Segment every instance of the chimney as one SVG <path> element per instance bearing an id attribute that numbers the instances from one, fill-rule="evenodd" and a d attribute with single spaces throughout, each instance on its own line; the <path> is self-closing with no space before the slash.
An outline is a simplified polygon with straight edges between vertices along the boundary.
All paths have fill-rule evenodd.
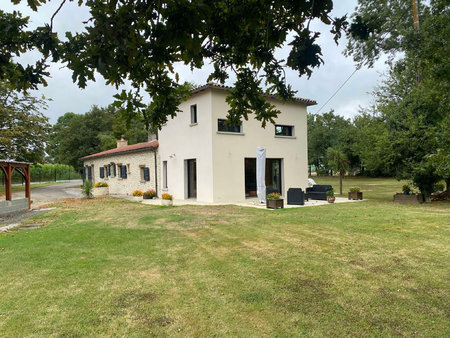
<path id="1" fill-rule="evenodd" d="M 120 148 L 128 145 L 128 141 L 123 138 L 123 135 L 120 140 L 117 140 L 117 148 Z"/>

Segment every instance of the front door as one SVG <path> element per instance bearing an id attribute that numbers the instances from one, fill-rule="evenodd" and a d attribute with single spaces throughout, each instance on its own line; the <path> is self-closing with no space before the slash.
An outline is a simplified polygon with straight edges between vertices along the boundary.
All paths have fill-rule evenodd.
<path id="1" fill-rule="evenodd" d="M 197 196 L 197 179 L 196 160 L 194 159 L 189 159 L 191 160 L 187 160 L 187 178 L 188 198 L 196 198 Z"/>

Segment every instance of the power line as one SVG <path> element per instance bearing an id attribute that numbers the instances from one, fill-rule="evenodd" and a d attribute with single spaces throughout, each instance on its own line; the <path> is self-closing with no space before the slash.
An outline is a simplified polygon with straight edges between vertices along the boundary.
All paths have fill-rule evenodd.
<path id="1" fill-rule="evenodd" d="M 359 68 L 360 67 L 356 68 L 355 69 L 351 74 L 341 85 L 332 95 L 321 107 L 316 113 L 317 115 L 332 99 L 344 86 L 350 79 L 359 69 Z"/>

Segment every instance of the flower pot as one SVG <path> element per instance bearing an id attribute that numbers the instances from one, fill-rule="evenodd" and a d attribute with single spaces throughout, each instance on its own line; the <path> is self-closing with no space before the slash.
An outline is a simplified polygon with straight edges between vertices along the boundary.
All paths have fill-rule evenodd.
<path id="1" fill-rule="evenodd" d="M 270 209 L 275 209 L 284 208 L 284 201 L 283 199 L 271 200 L 267 199 L 266 202 L 266 207 Z"/>
<path id="2" fill-rule="evenodd" d="M 351 200 L 362 200 L 363 198 L 363 193 L 361 192 L 348 192 L 348 199 Z"/>
<path id="3" fill-rule="evenodd" d="M 143 199 L 153 199 L 153 196 L 145 195 L 143 195 Z"/>
<path id="4" fill-rule="evenodd" d="M 92 193 L 94 197 L 104 196 L 108 195 L 109 191 L 109 187 L 97 187 L 92 189 Z"/>
<path id="5" fill-rule="evenodd" d="M 327 196 L 327 199 L 328 203 L 334 203 L 335 201 L 335 196 Z"/>
<path id="6" fill-rule="evenodd" d="M 138 202 L 142 200 L 144 198 L 141 196 L 133 196 L 133 200 L 135 201 L 139 201 Z"/>
<path id="7" fill-rule="evenodd" d="M 173 204 L 173 200 L 168 200 L 162 199 L 161 202 L 162 205 L 165 206 L 172 206 Z"/>
<path id="8" fill-rule="evenodd" d="M 410 194 L 406 195 L 404 194 L 398 193 L 394 195 L 394 201 L 395 203 L 408 204 L 417 204 L 422 203 L 424 202 L 424 198 L 422 194 Z"/>

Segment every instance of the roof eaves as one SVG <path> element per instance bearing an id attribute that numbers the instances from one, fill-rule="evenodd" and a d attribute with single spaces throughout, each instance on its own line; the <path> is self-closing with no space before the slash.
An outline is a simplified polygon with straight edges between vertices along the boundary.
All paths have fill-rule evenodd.
<path id="1" fill-rule="evenodd" d="M 153 146 L 147 146 L 149 147 L 145 147 L 134 149 L 119 151 L 110 153 L 100 154 L 96 155 L 96 154 L 86 156 L 81 158 L 81 160 L 88 160 L 96 158 L 108 157 L 112 157 L 112 156 L 125 154 L 130 153 L 138 152 L 143 151 L 150 150 L 154 151 L 156 148 Z"/>

